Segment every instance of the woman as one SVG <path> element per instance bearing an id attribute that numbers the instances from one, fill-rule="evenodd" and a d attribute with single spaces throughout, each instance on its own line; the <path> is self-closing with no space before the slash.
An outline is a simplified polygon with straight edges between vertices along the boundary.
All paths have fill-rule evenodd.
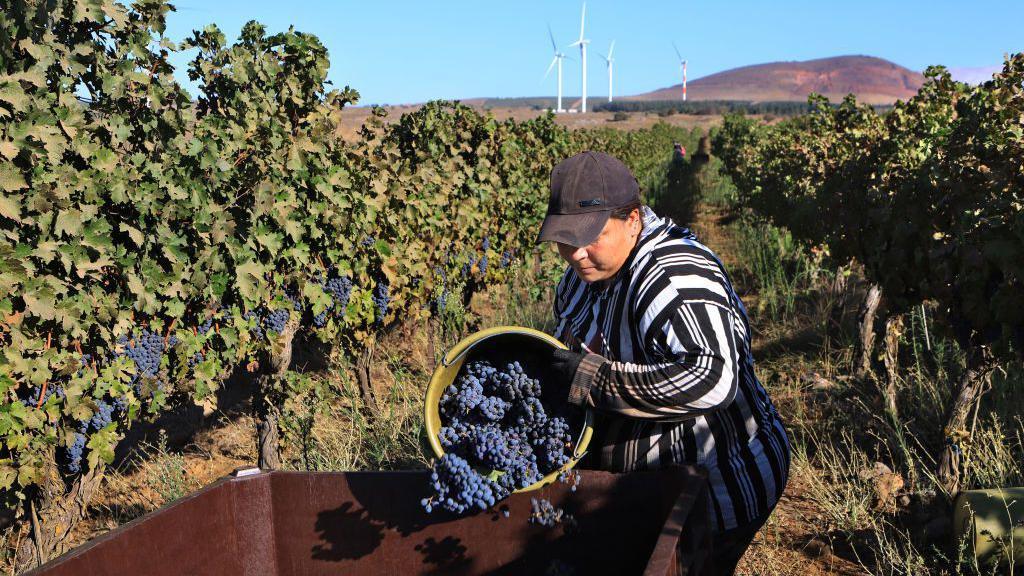
<path id="1" fill-rule="evenodd" d="M 641 205 L 637 182 L 625 165 L 607 154 L 587 151 L 562 161 L 551 173 L 551 201 L 537 241 L 553 241 L 569 266 L 558 286 L 554 306 L 557 337 L 571 348 L 553 352 L 551 363 L 568 388 L 569 402 L 594 409 L 598 416 L 588 456 L 589 467 L 621 472 L 690 463 L 705 466 L 709 472 L 709 513 L 715 534 L 710 573 L 730 574 L 781 495 L 788 477 L 789 443 L 771 400 L 755 376 L 746 312 L 717 256 L 686 230 Z"/>

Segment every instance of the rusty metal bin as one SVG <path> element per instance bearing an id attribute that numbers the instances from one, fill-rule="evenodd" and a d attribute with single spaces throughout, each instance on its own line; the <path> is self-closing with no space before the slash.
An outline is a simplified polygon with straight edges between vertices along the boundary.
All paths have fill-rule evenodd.
<path id="1" fill-rule="evenodd" d="M 491 511 L 463 517 L 422 511 L 419 502 L 428 492 L 428 474 L 422 471 L 325 473 L 271 472 L 240 478 L 228 478 L 97 538 L 29 573 L 36 576 L 190 575 L 301 575 L 528 574 L 629 574 L 664 575 L 697 574 L 710 545 L 707 514 L 705 471 L 687 466 L 671 470 L 620 474 L 581 470 L 582 480 L 575 494 L 561 482 L 534 492 L 512 495 Z M 549 528 L 528 524 L 532 497 L 545 497 L 575 516 L 577 526 Z"/>

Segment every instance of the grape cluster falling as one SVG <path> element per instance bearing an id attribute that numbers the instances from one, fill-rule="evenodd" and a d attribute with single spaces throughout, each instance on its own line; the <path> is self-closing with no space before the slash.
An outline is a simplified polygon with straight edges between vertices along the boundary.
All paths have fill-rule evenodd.
<path id="1" fill-rule="evenodd" d="M 431 476 L 432 495 L 420 502 L 429 513 L 438 508 L 459 514 L 476 509 L 486 509 L 516 490 L 527 487 L 570 462 L 573 447 L 568 404 L 556 409 L 547 408 L 541 400 L 541 382 L 527 374 L 520 362 L 512 362 L 499 369 L 486 359 L 466 363 L 455 382 L 446 389 L 439 406 L 443 425 L 438 434 L 445 454 L 433 464 Z M 545 526 L 551 526 L 568 516 L 543 499 L 539 504 Z M 562 473 L 560 480 L 571 481 L 574 492 L 579 476 Z"/>

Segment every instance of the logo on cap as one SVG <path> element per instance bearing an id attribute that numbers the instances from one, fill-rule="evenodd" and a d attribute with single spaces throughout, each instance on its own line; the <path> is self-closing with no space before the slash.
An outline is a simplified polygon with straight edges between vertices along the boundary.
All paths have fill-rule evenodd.
<path id="1" fill-rule="evenodd" d="M 599 206 L 603 204 L 602 199 L 592 199 L 588 200 L 579 201 L 578 203 L 580 207 L 584 207 Z"/>

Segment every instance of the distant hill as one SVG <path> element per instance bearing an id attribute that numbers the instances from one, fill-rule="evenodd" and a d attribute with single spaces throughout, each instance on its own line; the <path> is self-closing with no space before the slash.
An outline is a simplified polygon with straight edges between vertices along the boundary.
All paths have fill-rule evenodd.
<path id="1" fill-rule="evenodd" d="M 687 100 L 734 100 L 760 102 L 769 101 L 806 101 L 808 95 L 813 92 L 825 95 L 833 102 L 838 102 L 848 93 L 856 94 L 860 102 L 872 104 L 892 104 L 898 99 L 906 100 L 916 94 L 925 80 L 922 74 L 880 58 L 856 55 L 825 58 L 805 61 L 777 62 L 740 67 L 687 81 Z M 681 84 L 637 95 L 624 97 L 623 100 L 673 100 L 682 98 Z"/>

